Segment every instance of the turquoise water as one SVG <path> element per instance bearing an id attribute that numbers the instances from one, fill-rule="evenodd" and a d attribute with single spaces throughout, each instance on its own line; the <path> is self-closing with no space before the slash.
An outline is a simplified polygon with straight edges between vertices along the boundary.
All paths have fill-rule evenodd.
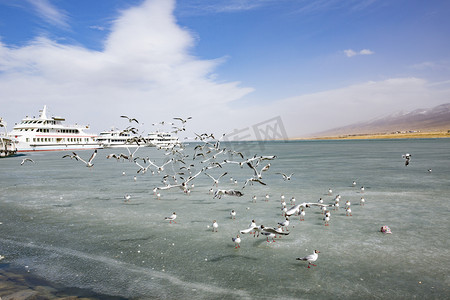
<path id="1" fill-rule="evenodd" d="M 275 160 L 262 162 L 258 169 L 270 162 L 270 169 L 263 173 L 264 186 L 257 183 L 242 189 L 244 182 L 254 174 L 250 168 L 231 164 L 206 172 L 216 177 L 226 171 L 227 175 L 220 180 L 219 188 L 241 190 L 244 197 L 225 196 L 218 200 L 208 193 L 213 181 L 203 174 L 192 181 L 195 185 L 189 195 L 178 189 L 163 191 L 159 200 L 151 189 L 162 184 L 162 174 L 171 173 L 184 164 L 168 165 L 161 174 L 137 174 L 138 167 L 133 163 L 105 159 L 107 154 L 125 152 L 127 149 L 101 149 L 91 170 L 75 160 L 62 159 L 63 152 L 28 154 L 36 162 L 20 165 L 24 155 L 0 160 L 0 254 L 5 256 L 0 264 L 23 270 L 65 286 L 91 290 L 97 293 L 137 299 L 244 299 L 415 298 L 441 299 L 450 297 L 450 245 L 449 241 L 450 139 L 403 140 L 311 141 L 234 144 L 222 146 L 247 151 L 248 155 L 277 155 Z M 316 202 L 320 198 L 330 204 L 339 193 L 341 209 L 331 212 L 330 226 L 324 226 L 320 209 L 313 207 L 306 209 L 305 221 L 292 217 L 288 235 L 268 243 L 265 238 L 242 235 L 241 247 L 236 250 L 232 239 L 254 219 L 258 225 L 275 226 L 282 221 L 280 199 L 283 193 L 289 206 L 290 199 L 295 196 L 296 202 Z M 170 156 L 154 148 L 142 148 L 135 154 L 150 157 L 159 165 Z M 295 259 L 312 253 L 316 249 L 320 251 L 316 266 L 308 269 L 306 263 Z M 198 171 L 203 165 L 200 158 L 192 160 L 194 143 L 183 151 L 190 156 L 184 162 L 195 164 Z M 346 216 L 343 206 L 347 199 L 352 203 L 352 216 Z M 291 181 L 284 181 L 277 172 L 295 173 Z M 410 165 L 405 167 L 401 154 L 412 153 Z M 381 225 L 388 225 L 394 234 L 386 235 L 379 232 Z M 177 212 L 177 223 L 170 224 L 163 219 Z M 211 226 L 213 219 L 219 223 L 218 233 L 213 233 Z M 229 218 L 232 208 L 238 213 L 235 220 Z M 78 154 L 87 159 L 92 152 L 84 151 Z M 365 206 L 358 205 L 361 197 L 365 197 Z M 130 202 L 123 202 L 126 194 L 131 195 Z M 216 161 L 223 161 L 227 156 L 219 156 Z M 334 191 L 328 196 L 329 187 Z M 266 193 L 271 197 L 265 202 Z"/>

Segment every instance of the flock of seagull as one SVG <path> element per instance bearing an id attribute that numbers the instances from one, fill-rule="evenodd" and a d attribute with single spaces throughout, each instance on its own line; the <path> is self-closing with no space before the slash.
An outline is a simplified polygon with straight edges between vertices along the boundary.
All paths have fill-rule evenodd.
<path id="1" fill-rule="evenodd" d="M 173 145 L 157 148 L 164 151 L 164 162 L 158 163 L 148 157 L 142 157 L 138 155 L 138 151 L 142 146 L 139 142 L 141 137 L 131 137 L 128 143 L 136 143 L 136 148 L 133 152 L 125 145 L 128 153 L 111 153 L 105 158 L 120 161 L 127 161 L 136 165 L 136 174 L 144 174 L 149 173 L 162 176 L 160 185 L 153 188 L 153 193 L 157 199 L 161 199 L 161 192 L 173 189 L 179 190 L 188 195 L 194 186 L 194 180 L 202 174 L 211 180 L 210 194 L 215 198 L 220 199 L 224 196 L 243 197 L 243 191 L 247 186 L 255 184 L 263 186 L 267 185 L 264 177 L 271 167 L 272 162 L 278 157 L 274 155 L 255 155 L 248 157 L 242 153 L 231 148 L 223 147 L 221 141 L 224 135 L 217 139 L 213 134 L 204 133 L 195 135 L 193 139 L 199 143 L 193 150 L 193 154 L 186 154 L 183 144 Z M 237 249 L 242 241 L 242 235 L 251 234 L 255 237 L 264 236 L 267 242 L 274 242 L 277 237 L 290 235 L 289 227 L 294 217 L 298 216 L 300 221 L 304 221 L 307 209 L 314 207 L 320 208 L 324 225 L 329 227 L 331 216 L 331 211 L 338 211 L 340 207 L 340 195 L 336 195 L 331 203 L 323 203 L 322 197 L 316 202 L 304 202 L 296 205 L 294 196 L 291 198 L 289 208 L 282 194 L 281 199 L 281 208 L 283 220 L 273 227 L 257 225 L 253 219 L 248 228 L 239 230 L 239 234 L 231 239 Z M 249 170 L 249 175 L 240 189 L 219 189 L 220 182 L 230 172 L 225 170 L 226 165 L 233 165 Z M 98 151 L 94 150 L 89 159 L 83 159 L 77 153 L 67 154 L 61 157 L 79 161 L 89 168 L 93 167 Z M 312 254 L 296 259 L 308 262 L 308 268 L 315 266 L 314 262 L 318 259 L 319 250 L 315 250 Z M 177 130 L 185 130 L 185 125 L 192 117 L 173 119 L 181 123 L 182 127 L 173 126 Z M 285 181 L 291 181 L 295 173 L 286 173 L 276 172 Z M 352 216 L 351 203 L 347 200 L 344 205 L 346 216 Z M 170 223 L 176 223 L 177 214 L 174 212 L 164 219 Z M 405 166 L 409 165 L 411 154 L 408 153 L 402 156 L 405 160 Z M 211 227 L 213 232 L 217 232 L 219 225 L 215 219 Z M 223 170 L 219 176 L 214 176 L 209 173 L 215 169 Z M 121 116 L 130 122 L 140 123 L 137 119 L 126 116 Z M 138 130 L 130 126 L 123 130 L 137 134 Z M 32 159 L 26 158 L 21 162 L 21 166 L 27 162 L 35 163 Z M 124 197 L 124 202 L 130 202 L 131 196 L 127 193 Z M 236 216 L 236 210 L 231 210 L 230 215 L 233 220 Z M 362 196 L 359 205 L 364 206 L 366 200 Z M 360 186 L 360 193 L 364 193 L 364 186 Z M 333 191 L 329 188 L 327 195 L 331 196 Z M 229 178 L 236 185 L 239 181 Z M 356 187 L 356 181 L 353 181 L 352 186 Z M 256 195 L 251 199 L 256 202 Z M 266 202 L 270 196 L 266 194 Z"/>

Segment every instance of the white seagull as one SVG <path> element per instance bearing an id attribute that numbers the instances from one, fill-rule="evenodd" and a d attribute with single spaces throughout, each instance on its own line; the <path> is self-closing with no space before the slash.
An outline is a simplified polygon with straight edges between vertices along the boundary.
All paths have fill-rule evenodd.
<path id="1" fill-rule="evenodd" d="M 217 185 L 215 186 L 218 187 L 219 181 L 222 177 L 228 174 L 229 173 L 225 172 L 224 173 L 217 178 L 217 179 L 210 175 L 206 173 L 203 173 L 212 179 L 213 181 L 213 185 Z"/>
<path id="2" fill-rule="evenodd" d="M 165 217 L 165 220 L 169 220 L 169 223 L 172 223 L 172 220 L 175 224 L 176 223 L 175 220 L 177 217 L 176 213 L 174 211 L 171 216 L 167 217 Z"/>
<path id="3" fill-rule="evenodd" d="M 287 181 L 287 180 L 291 180 L 291 179 L 294 174 L 294 173 L 289 174 L 291 175 L 287 175 L 283 173 L 282 173 L 279 172 L 275 174 L 280 174 L 282 175 L 284 180 Z"/>
<path id="4" fill-rule="evenodd" d="M 265 185 L 267 184 L 263 182 L 257 178 L 252 177 L 252 178 L 246 180 L 246 181 L 243 187 L 244 189 L 249 183 L 253 184 L 253 182 L 257 182 L 261 184 L 261 185 Z"/>
<path id="5" fill-rule="evenodd" d="M 316 250 L 313 252 L 314 253 L 301 258 L 296 258 L 296 260 L 308 261 L 308 267 L 309 269 L 312 264 L 312 266 L 316 266 L 316 265 L 312 263 L 315 262 L 318 258 L 318 253 L 321 253 L 317 250 Z"/>
<path id="6" fill-rule="evenodd" d="M 300 215 L 300 221 L 304 221 L 305 212 L 303 208 L 302 208 L 299 215 Z"/>
<path id="7" fill-rule="evenodd" d="M 90 160 L 86 161 L 83 159 L 78 155 L 74 152 L 73 153 L 72 151 L 73 155 L 64 155 L 63 158 L 68 157 L 74 158 L 83 162 L 87 165 L 85 166 L 90 168 L 93 167 L 94 164 L 92 162 L 96 156 L 97 154 L 97 149 L 95 149 L 93 153 L 89 159 Z"/>
<path id="8" fill-rule="evenodd" d="M 329 214 L 325 214 L 324 219 L 323 217 L 324 222 L 324 226 L 329 226 L 330 216 Z"/>
<path id="9" fill-rule="evenodd" d="M 188 117 L 185 119 L 179 118 L 181 117 L 177 117 L 172 119 L 178 120 L 182 122 L 182 124 L 186 123 L 188 120 L 192 119 L 192 117 Z"/>
<path id="10" fill-rule="evenodd" d="M 352 216 L 351 209 L 352 208 L 348 207 L 346 209 L 346 216 Z"/>
<path id="11" fill-rule="evenodd" d="M 26 158 L 22 160 L 21 165 L 24 165 L 26 163 L 24 162 L 29 162 L 34 163 L 34 161 L 33 160 L 29 158 Z"/>
<path id="12" fill-rule="evenodd" d="M 304 208 L 311 207 L 309 206 L 313 203 L 309 203 L 303 202 L 303 203 L 296 205 L 292 207 L 286 211 L 286 216 L 288 216 L 288 217 L 292 215 L 297 214 L 300 212 L 300 208 L 302 207 Z"/>
<path id="13" fill-rule="evenodd" d="M 240 231 L 241 234 L 252 233 L 252 231 L 255 237 L 256 234 L 256 230 L 258 227 L 255 222 L 256 221 L 252 220 L 251 223 L 247 229 L 241 230 Z"/>
<path id="14" fill-rule="evenodd" d="M 232 238 L 232 240 L 235 244 L 235 248 L 240 248 L 240 244 L 241 240 L 240 235 L 237 235 L 236 238 Z"/>
<path id="15" fill-rule="evenodd" d="M 163 170 L 164 172 L 164 168 L 165 166 L 173 161 L 173 159 L 170 159 L 163 164 L 164 165 L 158 166 L 151 161 L 148 161 L 149 163 L 150 164 L 154 166 L 154 167 L 158 169 L 158 173 L 162 172 Z"/>
<path id="16" fill-rule="evenodd" d="M 214 220 L 212 225 L 213 229 L 212 231 L 215 232 L 219 231 L 218 230 L 218 224 L 216 220 Z"/>
<path id="17" fill-rule="evenodd" d="M 258 172 L 255 165 L 254 167 L 249 161 L 247 164 L 250 168 L 254 170 L 254 178 L 259 179 L 263 178 L 262 177 L 262 173 L 268 170 L 270 170 L 269 169 L 271 165 L 270 163 L 265 166 Z"/>
<path id="18" fill-rule="evenodd" d="M 276 234 L 275 233 L 267 232 L 262 232 L 261 234 L 265 236 L 266 236 L 268 244 L 269 242 L 269 238 L 272 238 L 272 242 L 276 242 L 275 241 Z"/>
<path id="19" fill-rule="evenodd" d="M 134 122 L 139 123 L 137 119 L 133 118 L 129 118 L 128 116 L 123 115 L 119 117 L 124 118 L 128 119 L 128 120 L 130 123 L 134 121 Z"/>
<path id="20" fill-rule="evenodd" d="M 290 222 L 289 221 L 289 217 L 286 217 L 284 221 L 280 222 L 278 222 L 279 226 L 280 224 L 283 231 L 283 228 L 287 230 L 285 231 L 289 231 L 288 228 Z"/>

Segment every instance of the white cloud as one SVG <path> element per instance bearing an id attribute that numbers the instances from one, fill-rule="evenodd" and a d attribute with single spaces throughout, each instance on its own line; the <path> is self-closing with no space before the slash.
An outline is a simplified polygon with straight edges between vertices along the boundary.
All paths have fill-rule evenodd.
<path id="1" fill-rule="evenodd" d="M 343 51 L 347 57 L 352 57 L 358 55 L 370 55 L 374 54 L 374 52 L 368 49 L 364 49 L 357 52 L 351 49 L 348 49 Z"/>
<path id="2" fill-rule="evenodd" d="M 105 29 L 105 27 L 97 25 L 91 25 L 93 26 L 89 26 L 89 28 L 101 31 L 104 31 Z"/>
<path id="3" fill-rule="evenodd" d="M 449 82 L 438 85 L 419 78 L 392 78 L 381 81 L 371 81 L 332 90 L 302 95 L 280 100 L 255 111 L 253 113 L 267 119 L 273 116 L 281 116 L 287 132 L 290 137 L 303 136 L 329 129 L 372 119 L 390 114 L 399 111 L 411 111 L 418 108 L 425 108 L 449 102 L 450 86 Z"/>
<path id="4" fill-rule="evenodd" d="M 139 6 L 123 11 L 114 23 L 102 51 L 95 51 L 78 46 L 64 45 L 40 36 L 24 47 L 10 47 L 0 43 L 0 100 L 4 116 L 12 116 L 9 123 L 17 122 L 27 114 L 34 114 L 46 103 L 51 111 L 59 115 L 70 114 L 67 118 L 83 123 L 90 123 L 97 132 L 118 124 L 122 114 L 132 115 L 148 124 L 178 116 L 192 115 L 198 118 L 198 127 L 207 125 L 209 121 L 213 125 L 208 127 L 221 128 L 228 120 L 218 120 L 217 115 L 226 115 L 230 109 L 228 104 L 249 93 L 254 89 L 241 87 L 239 82 L 222 82 L 215 78 L 214 70 L 222 60 L 203 60 L 190 55 L 194 40 L 190 32 L 178 26 L 173 15 L 174 1 L 162 0 L 147 0 Z M 15 103 L 6 108 L 6 103 Z M 152 129 L 147 127 L 147 132 Z"/>
<path id="5" fill-rule="evenodd" d="M 374 54 L 374 52 L 368 49 L 364 49 L 360 51 L 359 54 L 362 55 L 370 55 Z"/>
<path id="6" fill-rule="evenodd" d="M 354 50 L 350 49 L 346 50 L 344 50 L 344 53 L 348 56 L 346 57 L 351 57 L 357 55 L 357 54 Z"/>
<path id="7" fill-rule="evenodd" d="M 216 0 L 212 1 L 198 0 L 191 0 L 186 3 L 179 1 L 178 7 L 182 7 L 184 13 L 194 14 L 209 13 L 229 13 L 236 12 L 253 10 L 262 7 L 270 5 L 274 3 L 279 3 L 280 0 Z"/>
<path id="8" fill-rule="evenodd" d="M 69 26 L 67 22 L 68 18 L 67 14 L 62 10 L 57 8 L 53 5 L 47 0 L 27 0 L 34 8 L 39 16 L 45 21 L 53 25 L 62 26 L 60 27 L 68 28 Z"/>

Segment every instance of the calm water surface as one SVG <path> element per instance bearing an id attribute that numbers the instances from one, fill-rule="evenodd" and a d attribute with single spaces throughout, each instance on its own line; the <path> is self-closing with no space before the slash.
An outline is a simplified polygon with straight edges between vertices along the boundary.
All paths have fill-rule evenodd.
<path id="1" fill-rule="evenodd" d="M 208 171 L 213 177 L 229 171 L 220 181 L 219 188 L 241 190 L 245 196 L 216 199 L 208 193 L 213 181 L 203 173 L 193 181 L 195 186 L 189 196 L 177 189 L 162 192 L 158 200 L 151 190 L 160 185 L 163 174 L 174 172 L 182 163 L 174 167 L 167 166 L 162 174 L 137 174 L 138 167 L 133 163 L 105 159 L 107 154 L 123 152 L 127 149 L 101 149 L 94 161 L 95 165 L 91 170 L 75 160 L 63 159 L 64 152 L 27 154 L 36 163 L 19 165 L 25 155 L 0 160 L 0 254 L 5 256 L 0 265 L 23 270 L 64 286 L 88 289 L 98 293 L 136 299 L 315 299 L 345 298 L 364 299 L 400 299 L 421 298 L 442 299 L 450 297 L 450 245 L 449 241 L 450 139 L 422 140 L 385 140 L 272 142 L 263 144 L 225 145 L 247 151 L 249 155 L 276 155 L 268 171 L 263 174 L 264 186 L 257 184 L 242 189 L 244 181 L 253 175 L 252 169 L 232 164 Z M 242 235 L 241 247 L 236 250 L 231 239 L 254 219 L 258 225 L 275 226 L 282 220 L 280 198 L 283 193 L 288 203 L 293 196 L 297 202 L 316 202 L 320 198 L 330 204 L 339 193 L 342 207 L 347 199 L 352 203 L 352 216 L 346 216 L 343 208 L 332 212 L 330 226 L 324 226 L 320 210 L 316 207 L 307 209 L 304 223 L 292 216 L 289 235 L 268 243 L 265 238 Z M 169 157 L 156 148 L 142 148 L 135 154 L 149 157 L 159 164 Z M 320 251 L 317 267 L 307 269 L 307 263 L 294 259 L 311 253 L 315 248 Z M 191 156 L 185 160 L 201 168 L 200 158 L 192 160 L 194 143 L 184 151 Z M 178 216 L 176 224 L 170 224 L 163 219 L 174 211 Z M 407 152 L 412 154 L 411 164 L 406 167 L 401 155 Z M 277 172 L 295 173 L 291 181 L 284 181 Z M 385 235 L 378 231 L 383 224 L 391 227 L 393 234 Z M 213 233 L 211 226 L 213 219 L 219 223 L 218 233 Z M 232 208 L 238 213 L 235 221 L 230 218 Z M 92 152 L 84 151 L 78 154 L 87 159 Z M 129 203 L 124 202 L 124 194 L 132 195 Z M 365 197 L 365 206 L 359 206 L 360 197 Z M 217 161 L 229 158 L 221 155 Z"/>

